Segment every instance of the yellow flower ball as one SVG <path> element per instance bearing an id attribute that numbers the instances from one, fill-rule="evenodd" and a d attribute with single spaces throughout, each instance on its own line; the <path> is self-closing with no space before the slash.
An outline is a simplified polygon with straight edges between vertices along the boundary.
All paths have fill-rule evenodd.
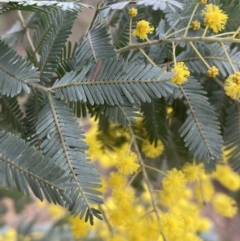
<path id="1" fill-rule="evenodd" d="M 240 72 L 239 72 L 232 74 L 227 78 L 225 82 L 224 89 L 226 93 L 226 95 L 233 99 L 233 100 L 237 100 L 240 99 Z"/>
<path id="2" fill-rule="evenodd" d="M 160 225 L 160 229 L 162 233 L 167 240 L 174 240 L 181 237 L 184 233 L 184 224 L 183 220 L 179 214 L 169 212 L 167 213 L 162 213 L 159 225 Z"/>
<path id="3" fill-rule="evenodd" d="M 228 196 L 222 193 L 217 193 L 219 194 L 216 194 L 213 200 L 213 206 L 216 212 L 217 212 L 223 216 L 226 217 L 230 218 L 234 216 L 237 212 L 237 205 L 235 200 Z"/>
<path id="4" fill-rule="evenodd" d="M 132 17 L 136 17 L 138 13 L 138 10 L 135 8 L 130 8 L 128 14 L 129 12 L 129 16 Z"/>
<path id="5" fill-rule="evenodd" d="M 145 156 L 149 158 L 155 158 L 159 156 L 163 153 L 164 147 L 164 146 L 160 139 L 159 141 L 158 139 L 156 147 L 154 143 L 151 144 L 148 140 L 146 140 L 142 142 L 142 144 L 141 149 Z"/>
<path id="6" fill-rule="evenodd" d="M 218 180 L 221 184 L 227 188 L 232 191 L 236 191 L 240 189 L 240 183 L 239 174 L 233 171 L 230 166 L 226 165 L 217 165 L 216 171 L 212 174 L 213 177 Z"/>
<path id="7" fill-rule="evenodd" d="M 176 64 L 172 70 L 172 72 L 175 72 L 176 74 L 172 79 L 171 77 L 171 82 L 175 83 L 176 84 L 180 85 L 186 82 L 188 77 L 190 76 L 190 73 L 187 66 L 183 63 L 185 62 L 180 62 L 176 63 Z"/>
<path id="8" fill-rule="evenodd" d="M 213 66 L 209 69 L 208 69 L 207 73 L 209 77 L 216 77 L 219 73 L 219 71 L 217 67 L 215 66 Z"/>
<path id="9" fill-rule="evenodd" d="M 191 26 L 194 31 L 196 31 L 200 29 L 201 25 L 199 21 L 197 20 L 193 21 L 192 20 Z"/>
<path id="10" fill-rule="evenodd" d="M 114 189 L 112 193 L 112 198 L 114 203 L 119 207 L 127 207 L 133 203 L 134 199 L 134 193 L 133 189 L 129 188 L 124 188 L 120 189 Z"/>
<path id="11" fill-rule="evenodd" d="M 225 27 L 228 17 L 228 15 L 223 12 L 218 6 L 211 4 L 209 4 L 205 6 L 204 10 L 202 10 L 202 14 L 204 17 L 205 24 L 211 29 L 212 29 L 214 33 L 217 33 L 223 30 Z"/>
<path id="12" fill-rule="evenodd" d="M 110 175 L 109 179 L 109 183 L 112 189 L 124 188 L 122 187 L 126 186 L 126 183 L 127 181 L 125 176 L 116 172 L 111 172 Z"/>
<path id="13" fill-rule="evenodd" d="M 202 4 L 206 4 L 208 0 L 198 0 L 198 2 Z"/>
<path id="14" fill-rule="evenodd" d="M 137 162 L 138 159 L 136 154 L 132 152 L 129 153 L 119 154 L 116 161 L 116 166 L 119 172 L 120 173 L 125 175 L 129 175 L 135 173 L 138 169 L 140 165 Z"/>
<path id="15" fill-rule="evenodd" d="M 186 163 L 186 165 L 185 163 L 182 169 L 183 174 L 184 172 L 185 178 L 186 178 L 188 182 L 193 182 L 199 180 L 199 178 L 200 178 L 204 175 L 204 171 L 203 164 Z"/>
<path id="16" fill-rule="evenodd" d="M 138 37 L 143 40 L 148 38 L 147 35 L 148 34 L 152 34 L 154 30 L 154 27 L 151 27 L 149 22 L 145 20 L 140 20 L 142 21 L 137 22 L 137 26 L 136 28 L 133 32 L 133 36 Z"/>
<path id="17" fill-rule="evenodd" d="M 184 191 L 186 183 L 186 180 L 184 175 L 182 171 L 180 171 L 175 168 L 168 171 L 166 176 L 164 177 L 162 181 L 162 185 L 164 190 L 174 190 L 175 192 L 178 191 Z"/>

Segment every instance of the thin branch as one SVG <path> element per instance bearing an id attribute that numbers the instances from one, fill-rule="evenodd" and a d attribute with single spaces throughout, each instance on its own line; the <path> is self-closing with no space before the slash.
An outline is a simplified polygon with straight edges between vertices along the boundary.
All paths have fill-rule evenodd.
<path id="1" fill-rule="evenodd" d="M 53 101 L 53 99 L 50 92 L 48 92 L 47 95 L 51 111 L 52 111 L 53 116 L 57 131 L 63 151 L 64 155 L 66 159 L 67 164 L 71 174 L 72 178 L 77 185 L 77 187 L 82 196 L 83 199 L 90 212 L 91 212 L 91 208 L 87 199 L 84 194 L 84 191 L 83 191 L 78 179 L 76 175 L 73 167 L 69 156 L 69 152 L 67 147 L 65 143 L 65 141 L 58 118 Z"/>
<path id="2" fill-rule="evenodd" d="M 40 61 L 40 58 L 34 46 L 31 38 L 30 35 L 29 29 L 26 24 L 21 11 L 19 10 L 17 11 L 20 21 L 20 22 L 26 34 L 27 40 L 34 55 L 35 61 L 37 65 Z"/>
<path id="3" fill-rule="evenodd" d="M 222 42 L 221 45 L 227 58 L 230 65 L 234 73 L 236 73 L 236 70 L 230 58 L 225 46 Z"/>
<path id="4" fill-rule="evenodd" d="M 117 51 L 118 54 L 128 51 L 132 50 L 136 50 L 138 49 L 156 45 L 161 44 L 170 43 L 175 42 L 173 43 L 186 42 L 195 42 L 193 41 L 200 42 L 210 42 L 214 43 L 218 42 L 227 43 L 240 43 L 240 39 L 238 39 L 230 37 L 222 38 L 218 37 L 214 37 L 210 36 L 212 37 L 181 37 L 177 38 L 153 40 L 149 42 L 140 43 L 132 44 L 131 46 L 127 46 L 119 49 Z"/>
<path id="5" fill-rule="evenodd" d="M 192 47 L 195 52 L 199 57 L 208 69 L 210 69 L 211 68 L 207 62 L 205 60 L 197 49 L 191 41 L 189 43 L 191 47 Z"/>
<path id="6" fill-rule="evenodd" d="M 190 17 L 187 27 L 183 36 L 184 37 L 186 37 L 189 29 L 190 27 L 190 25 L 194 16 L 196 11 L 200 4 L 198 1 Z"/>
<path id="7" fill-rule="evenodd" d="M 145 167 L 149 169 L 153 170 L 165 176 L 167 174 L 163 171 L 161 171 L 161 170 L 148 165 L 144 164 L 144 168 Z"/>
<path id="8" fill-rule="evenodd" d="M 102 214 L 105 222 L 109 230 L 112 235 L 114 234 L 113 228 L 110 222 L 107 217 L 105 211 L 102 209 L 101 205 L 98 205 L 98 207 Z"/>
<path id="9" fill-rule="evenodd" d="M 132 176 L 127 185 L 129 187 L 137 176 L 141 171 L 141 169 L 139 170 Z"/>
<path id="10" fill-rule="evenodd" d="M 143 174 L 144 179 L 147 185 L 147 188 L 149 192 L 151 199 L 153 208 L 159 223 L 160 217 L 158 212 L 158 208 L 152 192 L 151 184 L 148 177 L 144 164 L 140 151 L 138 147 L 136 139 L 133 131 L 130 125 L 129 129 L 131 137 L 133 140 L 133 144 L 137 155 L 139 159 L 140 166 Z"/>
<path id="11" fill-rule="evenodd" d="M 157 66 L 156 65 L 145 52 L 144 50 L 140 48 L 139 51 L 140 49 L 140 51 L 147 59 L 153 66 Z"/>

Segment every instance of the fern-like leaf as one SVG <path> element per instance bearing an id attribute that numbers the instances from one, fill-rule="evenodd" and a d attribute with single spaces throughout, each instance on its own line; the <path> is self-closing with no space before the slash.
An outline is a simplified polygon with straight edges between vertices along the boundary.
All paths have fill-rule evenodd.
<path id="1" fill-rule="evenodd" d="M 123 126 L 130 126 L 131 124 L 136 122 L 136 118 L 141 116 L 140 111 L 140 105 L 139 103 L 135 103 L 134 105 L 131 103 L 123 96 L 124 102 L 122 105 L 117 105 L 113 106 L 107 105 L 94 106 L 90 111 L 91 115 L 95 117 L 95 119 L 99 119 L 97 118 L 102 114 L 114 123 L 118 123 Z"/>
<path id="2" fill-rule="evenodd" d="M 12 124 L 13 127 L 17 129 L 17 131 L 24 135 L 25 131 L 24 118 L 23 119 L 24 114 L 21 109 L 17 99 L 16 97 L 10 98 L 11 97 L 2 96 L 0 100 L 2 110 L 1 111 L 3 115 L 4 120 Z"/>
<path id="3" fill-rule="evenodd" d="M 59 78 L 63 77 L 67 72 L 74 71 L 76 70 L 76 63 L 75 52 L 77 45 L 76 43 L 73 47 L 72 44 L 70 41 L 64 47 L 61 54 L 59 59 L 57 69 L 56 67 L 56 72 Z"/>
<path id="4" fill-rule="evenodd" d="M 113 45 L 116 46 L 117 49 L 127 46 L 129 42 L 129 36 L 130 28 L 129 24 L 130 18 L 128 11 L 129 8 L 125 8 L 127 9 L 121 13 L 122 15 L 119 21 L 118 20 L 118 25 L 115 29 L 113 33 Z M 143 7 L 138 7 L 138 13 L 133 22 L 131 28 L 134 29 L 136 28 L 137 22 L 143 19 L 145 19 L 146 15 L 146 9 Z"/>
<path id="5" fill-rule="evenodd" d="M 179 130 L 175 127 L 170 128 L 172 129 L 168 128 L 168 133 L 167 140 L 164 151 L 169 169 L 173 168 L 177 168 L 180 169 L 184 163 L 188 162 L 188 161 L 192 160 L 192 157 L 188 151 L 188 149 L 184 146 L 184 142 L 180 137 L 178 131 Z"/>
<path id="6" fill-rule="evenodd" d="M 24 119 L 24 123 L 25 129 L 24 127 L 25 132 L 23 136 L 24 139 L 31 143 L 31 145 L 34 145 L 39 151 L 40 149 L 40 141 L 36 133 L 36 126 L 40 111 L 41 111 L 44 106 L 46 102 L 46 96 L 42 93 L 39 91 L 35 90 L 34 95 L 30 96 L 25 106 L 25 113 L 26 115 Z"/>
<path id="7" fill-rule="evenodd" d="M 158 99 L 153 99 L 152 98 L 151 103 L 142 103 L 141 108 L 141 109 L 143 113 L 143 124 L 147 131 L 148 136 L 151 143 L 153 143 L 157 144 L 158 139 L 162 140 L 165 144 L 166 143 L 167 137 L 166 114 L 167 116 L 166 103 L 166 102 L 163 97 Z"/>
<path id="8" fill-rule="evenodd" d="M 42 153 L 37 151 L 27 143 L 9 133 L 5 134 L 1 133 L 0 142 L 0 185 L 4 186 L 9 189 L 15 184 L 19 191 L 25 194 L 30 195 L 29 187 L 36 197 L 43 201 L 44 197 L 50 202 L 57 203 L 64 207 L 71 202 L 70 196 L 66 194 L 66 188 L 71 187 L 70 178 L 64 174 L 64 171 L 48 160 L 44 160 Z"/>
<path id="9" fill-rule="evenodd" d="M 0 40 L 0 50 L 1 54 L 0 59 L 0 92 L 4 95 L 10 96 L 12 97 L 17 95 L 23 90 L 28 93 L 30 93 L 30 89 L 26 83 L 30 83 L 39 82 L 37 69 L 32 66 L 30 62 L 29 62 L 17 55 L 17 53 L 6 44 Z"/>
<path id="10" fill-rule="evenodd" d="M 232 103 L 232 104 L 229 108 L 227 114 L 226 125 L 224 133 L 224 143 L 225 147 L 226 157 L 233 166 L 234 169 L 240 169 L 240 118 L 240 104 L 238 103 Z"/>
<path id="11" fill-rule="evenodd" d="M 232 74 L 232 68 L 221 45 L 218 43 L 207 44 L 205 43 L 195 43 L 196 46 L 198 50 L 209 65 L 210 66 L 216 66 L 223 77 L 226 77 L 227 75 Z M 193 49 L 189 46 L 188 46 L 185 51 L 182 52 L 177 58 L 178 61 L 184 61 L 188 68 L 192 70 L 192 72 L 206 74 L 207 70 L 208 70 L 202 61 L 196 54 Z M 228 54 L 233 64 L 236 71 L 240 71 L 240 53 L 237 48 L 232 49 L 231 51 L 227 45 L 226 47 L 228 50 Z"/>
<path id="12" fill-rule="evenodd" d="M 38 28 L 35 35 L 33 39 L 35 49 L 41 56 L 39 66 L 40 72 L 40 76 L 43 81 L 50 81 L 47 79 L 54 74 L 57 67 L 59 58 L 67 40 L 67 39 L 71 33 L 71 29 L 77 16 L 77 11 L 71 11 L 54 10 L 50 12 L 42 15 L 41 16 L 41 24 L 39 24 Z"/>
<path id="13" fill-rule="evenodd" d="M 92 30 L 87 33 L 87 37 L 86 35 L 77 49 L 76 49 L 75 55 L 76 53 L 76 62 L 78 69 L 80 69 L 86 64 L 97 62 L 104 59 L 117 57 L 116 56 L 116 52 L 115 54 L 114 48 L 110 43 L 110 39 L 109 35 L 106 30 L 106 27 L 103 25 L 99 25 Z"/>
<path id="14" fill-rule="evenodd" d="M 168 7 L 171 7 L 169 8 L 173 9 L 173 7 L 180 8 L 178 9 L 183 9 L 183 7 L 184 5 L 178 1 L 172 0 L 138 0 L 137 3 L 139 5 L 152 6 L 153 10 L 164 10 Z"/>
<path id="15" fill-rule="evenodd" d="M 66 174 L 71 177 L 72 182 L 76 184 L 76 188 L 72 189 L 69 193 L 73 200 L 72 205 L 68 207 L 72 214 L 80 214 L 81 217 L 85 215 L 94 215 L 94 211 L 92 210 L 91 203 L 95 203 L 99 204 L 102 203 L 102 199 L 97 196 L 101 193 L 91 188 L 100 187 L 100 180 L 99 175 L 95 169 L 93 164 L 87 160 L 87 155 L 85 152 L 88 148 L 87 144 L 82 140 L 84 139 L 83 132 L 71 110 L 67 105 L 62 102 L 55 99 L 49 94 L 48 97 L 49 102 L 40 113 L 36 129 L 37 129 L 37 133 L 42 140 L 41 148 L 45 154 L 46 157 L 50 157 L 52 161 L 56 163 L 60 167 L 66 170 Z"/>
<path id="16" fill-rule="evenodd" d="M 183 97 L 184 102 L 185 101 L 188 108 L 187 112 L 188 116 L 184 123 L 179 130 L 181 137 L 184 137 L 184 141 L 186 146 L 192 153 L 192 154 L 200 160 L 204 159 L 205 166 L 211 165 L 215 160 L 221 156 L 222 151 L 221 151 L 223 142 L 220 133 L 220 127 L 214 112 L 207 99 L 206 94 L 202 87 L 197 80 L 190 78 L 187 83 L 179 87 L 179 96 Z"/>
<path id="17" fill-rule="evenodd" d="M 62 1 L 57 1 L 49 0 L 51 1 L 46 1 L 38 0 L 40 1 L 30 0 L 19 0 L 21 1 L 13 0 L 14 1 L 8 0 L 4 0 L 3 2 L 5 5 L 4 8 L 8 8 L 8 4 L 7 6 L 6 4 L 9 3 L 11 7 L 11 4 L 13 4 L 17 7 L 10 9 L 12 10 L 16 10 L 19 8 L 23 9 L 24 10 L 32 11 L 38 9 L 40 9 L 44 7 L 58 7 L 62 9 L 63 10 L 81 10 L 84 8 L 93 8 L 93 7 L 87 4 L 82 3 L 78 2 Z M 0 3 L 1 5 L 1 1 Z"/>
<path id="18" fill-rule="evenodd" d="M 57 98 L 70 100 L 71 101 L 75 101 L 79 100 L 84 102 L 88 102 L 92 105 L 96 104 L 121 105 L 125 103 L 121 95 L 125 96 L 130 103 L 135 103 L 134 96 L 143 102 L 151 102 L 150 96 L 159 98 L 162 96 L 166 96 L 172 93 L 175 86 L 168 81 L 173 75 L 173 73 L 165 73 L 165 68 L 161 68 L 143 64 L 141 66 L 134 63 L 126 63 L 122 60 L 111 59 L 103 61 L 97 63 L 97 65 L 91 64 L 83 67 L 83 68 L 77 75 L 73 72 L 68 73 L 61 79 L 56 81 L 51 89 L 56 91 Z"/>

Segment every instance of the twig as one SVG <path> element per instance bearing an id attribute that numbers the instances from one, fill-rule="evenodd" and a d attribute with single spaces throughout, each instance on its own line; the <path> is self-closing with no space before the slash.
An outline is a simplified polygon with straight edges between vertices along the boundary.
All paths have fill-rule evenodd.
<path id="1" fill-rule="evenodd" d="M 139 159 L 140 166 L 143 174 L 144 179 L 147 185 L 147 188 L 149 192 L 151 199 L 152 205 L 158 221 L 159 223 L 160 217 L 158 211 L 157 205 L 153 195 L 150 182 L 148 178 L 148 177 L 144 164 L 141 154 L 138 147 L 134 133 L 131 127 L 131 125 L 129 128 L 131 137 L 133 140 L 133 145 L 135 149 L 137 155 Z"/>
<path id="2" fill-rule="evenodd" d="M 40 58 L 38 54 L 39 53 L 37 53 L 31 38 L 30 35 L 29 29 L 26 24 L 21 11 L 19 10 L 17 11 L 20 21 L 20 22 L 26 34 L 27 40 L 34 55 L 34 58 L 37 65 L 40 61 Z"/>

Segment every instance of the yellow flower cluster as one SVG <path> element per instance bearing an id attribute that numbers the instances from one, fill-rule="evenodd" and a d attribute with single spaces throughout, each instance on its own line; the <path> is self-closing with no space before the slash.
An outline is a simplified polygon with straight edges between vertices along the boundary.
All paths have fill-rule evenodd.
<path id="1" fill-rule="evenodd" d="M 128 10 L 130 11 L 128 12 L 130 17 L 136 17 L 138 13 L 138 12 L 136 8 L 132 8 Z"/>
<path id="2" fill-rule="evenodd" d="M 238 173 L 234 172 L 230 166 L 228 165 L 218 165 L 215 172 L 212 174 L 213 178 L 214 178 L 222 184 L 223 186 L 232 191 L 236 191 L 240 189 L 240 179 Z"/>
<path id="3" fill-rule="evenodd" d="M 148 34 L 152 34 L 154 30 L 154 27 L 151 27 L 149 22 L 145 20 L 140 20 L 142 21 L 137 22 L 137 26 L 136 28 L 133 32 L 133 36 L 138 37 L 143 40 L 147 39 L 148 38 L 147 36 Z"/>
<path id="4" fill-rule="evenodd" d="M 187 66 L 183 63 L 185 62 L 178 62 L 178 64 L 177 62 L 172 70 L 172 72 L 175 72 L 176 74 L 177 75 L 172 78 L 171 77 L 171 82 L 175 83 L 176 84 L 180 85 L 186 82 L 188 77 L 190 76 L 190 73 Z"/>
<path id="5" fill-rule="evenodd" d="M 138 169 L 139 168 L 138 159 L 136 154 L 132 152 L 126 152 L 124 153 L 119 155 L 119 158 L 118 156 L 116 162 L 116 166 L 118 169 L 119 173 L 121 173 L 125 175 L 129 175 L 135 173 Z"/>
<path id="6" fill-rule="evenodd" d="M 239 100 L 240 96 L 240 72 L 239 72 L 232 74 L 227 78 L 225 82 L 224 89 L 226 93 L 226 95 L 233 99 L 234 100 Z"/>
<path id="7" fill-rule="evenodd" d="M 107 222 L 95 221 L 95 225 L 91 227 L 78 218 L 70 218 L 70 226 L 74 237 L 78 238 L 90 236 L 99 238 L 108 241 L 161 241 L 165 240 L 172 241 L 202 241 L 197 233 L 205 232 L 210 229 L 211 224 L 210 220 L 202 215 L 201 210 L 201 204 L 211 202 L 215 211 L 225 217 L 231 217 L 235 215 L 237 211 L 236 201 L 223 193 L 215 193 L 214 187 L 212 183 L 213 178 L 218 181 L 225 187 L 232 191 L 236 191 L 240 189 L 240 179 L 238 174 L 233 171 L 227 163 L 223 165 L 218 165 L 216 171 L 210 175 L 207 175 L 204 170 L 203 164 L 195 163 L 187 163 L 183 165 L 181 169 L 174 168 L 165 172 L 165 174 L 158 186 L 158 189 L 154 192 L 150 193 L 146 185 L 142 183 L 143 192 L 135 192 L 131 185 L 134 175 L 140 168 L 136 154 L 130 150 L 129 143 L 116 150 L 114 160 L 108 175 L 104 180 L 105 186 L 105 200 L 102 209 Z M 142 143 L 141 150 L 147 156 L 151 155 L 156 156 L 163 151 L 163 147 L 158 149 L 158 146 L 162 146 L 162 143 L 157 143 L 157 148 L 144 141 Z M 152 198 L 155 199 L 160 218 L 158 219 L 153 211 L 152 202 Z M 141 126 L 142 122 L 140 120 L 138 125 Z"/>
<path id="8" fill-rule="evenodd" d="M 195 20 L 196 21 L 192 21 L 191 26 L 194 31 L 196 31 L 200 29 L 201 25 L 199 21 Z"/>
<path id="9" fill-rule="evenodd" d="M 206 4 L 208 0 L 198 0 L 198 2 L 202 4 Z"/>
<path id="10" fill-rule="evenodd" d="M 159 156 L 163 153 L 164 147 L 164 146 L 161 140 L 158 140 L 156 146 L 155 145 L 153 142 L 152 144 L 147 140 L 143 141 L 142 144 L 141 149 L 143 153 L 144 153 L 146 157 L 151 158 L 155 158 Z"/>
<path id="11" fill-rule="evenodd" d="M 214 209 L 220 214 L 224 216 L 229 218 L 234 216 L 237 212 L 237 210 L 236 201 L 230 197 L 222 193 L 219 193 L 215 195 L 213 202 Z"/>
<path id="12" fill-rule="evenodd" d="M 205 24 L 211 29 L 212 29 L 214 33 L 217 33 L 223 30 L 225 27 L 228 17 L 218 6 L 212 4 L 207 4 L 202 12 L 202 14 L 204 17 Z"/>
<path id="13" fill-rule="evenodd" d="M 182 170 L 173 169 L 168 171 L 165 176 L 162 180 L 162 189 L 160 192 L 160 202 L 169 209 L 167 212 L 162 212 L 160 220 L 160 230 L 166 240 L 172 241 L 179 240 L 200 241 L 201 239 L 195 234 L 198 232 L 203 232 L 209 229 L 210 225 L 209 220 L 201 216 L 199 206 L 195 203 L 191 201 L 193 198 L 193 189 L 187 189 L 187 183 L 191 183 L 201 179 L 205 176 L 202 164 L 192 164 L 188 163 L 183 166 Z"/>
<path id="14" fill-rule="evenodd" d="M 208 69 L 207 73 L 209 77 L 216 77 L 219 73 L 219 71 L 217 67 L 215 66 L 213 66 L 209 69 Z"/>

